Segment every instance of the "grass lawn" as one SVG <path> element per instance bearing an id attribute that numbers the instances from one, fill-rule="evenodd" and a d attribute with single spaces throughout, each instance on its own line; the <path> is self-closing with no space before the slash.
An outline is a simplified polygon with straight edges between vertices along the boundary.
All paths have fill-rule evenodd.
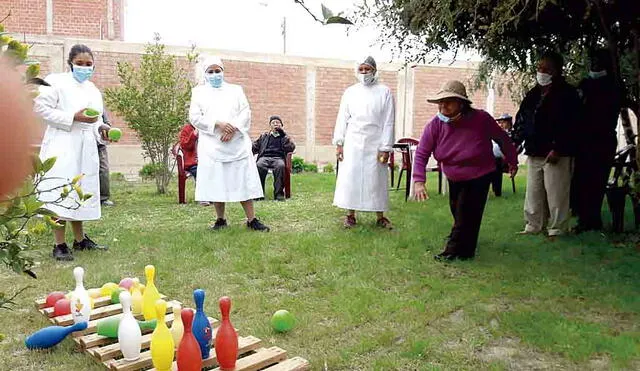
<path id="1" fill-rule="evenodd" d="M 436 181 L 429 182 L 431 200 L 423 204 L 405 203 L 403 191 L 391 192 L 392 209 L 389 215 L 397 229 L 391 232 L 375 229 L 375 215 L 361 215 L 357 229 L 342 230 L 342 212 L 331 206 L 335 177 L 329 174 L 295 175 L 293 179 L 294 198 L 284 204 L 268 201 L 257 203 L 258 216 L 274 230 L 268 234 L 251 233 L 244 228 L 239 204 L 228 206 L 230 229 L 217 233 L 207 230 L 214 209 L 195 204 L 177 205 L 175 192 L 162 196 L 154 195 L 154 184 L 115 182 L 112 191 L 117 207 L 104 209 L 102 221 L 88 224 L 88 233 L 99 242 L 110 244 L 109 252 L 77 253 L 75 263 L 57 263 L 48 258 L 52 237 L 48 234 L 39 237 L 43 263 L 37 268 L 38 281 L 0 269 L 0 291 L 12 292 L 26 285 L 35 285 L 19 296 L 16 311 L 0 313 L 0 331 L 6 336 L 0 343 L 0 370 L 102 370 L 89 356 L 73 351 L 73 341 L 66 340 L 51 352 L 28 352 L 22 344 L 26 335 L 49 323 L 33 308 L 33 299 L 54 290 L 73 289 L 72 267 L 79 265 L 86 269 L 85 287 L 94 287 L 129 276 L 143 277 L 144 265 L 155 264 L 159 291 L 192 307 L 192 290 L 199 287 L 207 291 L 206 313 L 218 318 L 217 298 L 227 294 L 233 299 L 232 322 L 242 335 L 252 335 L 310 361 L 314 370 L 579 370 L 640 369 L 640 256 L 637 249 L 595 233 L 548 242 L 543 237 L 515 236 L 521 228 L 525 178 L 519 178 L 518 193 L 513 195 L 505 177 L 505 197 L 489 199 L 481 232 L 477 260 L 442 265 L 431 258 L 440 251 L 451 224 L 447 198 L 436 194 Z M 287 334 L 274 334 L 269 325 L 270 314 L 279 309 L 289 309 L 298 319 L 297 329 Z M 193 199 L 193 182 L 189 181 L 188 196 Z"/>

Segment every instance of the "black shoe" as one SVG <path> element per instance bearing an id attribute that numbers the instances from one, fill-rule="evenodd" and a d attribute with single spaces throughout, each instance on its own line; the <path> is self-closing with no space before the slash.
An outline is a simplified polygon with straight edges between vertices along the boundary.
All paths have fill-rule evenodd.
<path id="1" fill-rule="evenodd" d="M 286 199 L 284 195 L 279 195 L 275 197 L 275 200 L 278 201 L 282 202 L 286 201 Z"/>
<path id="2" fill-rule="evenodd" d="M 54 246 L 52 254 L 53 258 L 54 258 L 59 261 L 72 261 L 75 259 L 74 258 L 66 243 L 63 243 L 58 245 L 54 245 Z"/>
<path id="3" fill-rule="evenodd" d="M 458 257 L 457 255 L 450 253 L 446 252 L 444 252 L 434 256 L 434 259 L 437 261 L 453 261 L 457 259 Z"/>
<path id="4" fill-rule="evenodd" d="M 263 197 L 259 197 L 261 198 L 257 198 L 252 201 L 258 202 L 261 201 L 263 201 L 266 199 Z"/>
<path id="5" fill-rule="evenodd" d="M 109 248 L 106 246 L 98 245 L 85 234 L 84 238 L 81 242 L 74 241 L 73 248 L 76 250 L 106 250 Z"/>
<path id="6" fill-rule="evenodd" d="M 210 229 L 217 231 L 226 228 L 228 225 L 226 219 L 224 219 L 218 218 L 214 224 L 210 226 Z"/>
<path id="7" fill-rule="evenodd" d="M 252 230 L 265 232 L 269 232 L 270 228 L 263 224 L 256 218 L 249 222 L 247 222 L 247 227 Z"/>

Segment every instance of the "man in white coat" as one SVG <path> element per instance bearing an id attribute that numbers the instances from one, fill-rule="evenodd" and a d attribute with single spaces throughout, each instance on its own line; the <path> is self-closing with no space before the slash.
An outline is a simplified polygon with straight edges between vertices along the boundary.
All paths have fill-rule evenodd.
<path id="1" fill-rule="evenodd" d="M 252 200 L 263 197 L 263 192 L 256 164 L 252 154 L 252 144 L 249 134 L 251 122 L 251 112 L 247 99 L 241 86 L 224 82 L 224 65 L 219 57 L 209 57 L 201 63 L 204 83 L 193 89 L 189 114 L 190 123 L 199 130 L 199 138 L 197 146 L 198 160 L 198 173 L 195 196 L 197 202 L 214 202 L 217 220 L 211 227 L 215 231 L 227 227 L 225 216 L 225 202 L 240 202 L 245 211 L 248 229 L 268 232 L 269 228 L 256 219 Z"/>
<path id="2" fill-rule="evenodd" d="M 340 162 L 333 205 L 348 210 L 343 224 L 348 229 L 356 225 L 355 211 L 377 212 L 377 225 L 386 229 L 392 229 L 391 223 L 383 214 L 389 209 L 388 192 L 388 159 L 394 140 L 394 101 L 390 88 L 378 82 L 378 74 L 375 60 L 369 56 L 357 66 L 356 76 L 360 82 L 347 88 L 342 98 L 334 132 L 333 143 L 336 147 L 337 158 Z"/>

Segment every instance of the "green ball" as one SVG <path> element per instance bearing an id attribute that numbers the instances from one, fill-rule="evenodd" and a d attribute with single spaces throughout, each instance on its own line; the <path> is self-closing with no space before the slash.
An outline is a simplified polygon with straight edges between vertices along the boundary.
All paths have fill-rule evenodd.
<path id="1" fill-rule="evenodd" d="M 98 111 L 90 108 L 86 109 L 83 112 L 85 116 L 93 118 L 93 117 L 97 117 L 101 114 Z"/>
<path id="2" fill-rule="evenodd" d="M 108 132 L 108 136 L 110 140 L 114 141 L 114 142 L 119 140 L 122 136 L 122 131 L 118 128 L 111 128 Z"/>
<path id="3" fill-rule="evenodd" d="M 111 294 L 111 303 L 114 304 L 120 303 L 119 294 L 125 290 L 121 288 L 116 288 L 118 289 L 113 290 Z"/>
<path id="4" fill-rule="evenodd" d="M 277 310 L 273 315 L 271 319 L 271 324 L 275 331 L 280 332 L 285 332 L 289 331 L 294 328 L 295 323 L 295 319 L 293 315 L 286 310 Z"/>

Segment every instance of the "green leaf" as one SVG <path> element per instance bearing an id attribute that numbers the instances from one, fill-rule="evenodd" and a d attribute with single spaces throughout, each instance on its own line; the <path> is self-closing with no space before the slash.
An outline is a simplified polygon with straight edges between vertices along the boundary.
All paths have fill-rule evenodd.
<path id="1" fill-rule="evenodd" d="M 40 173 L 42 172 L 43 164 L 39 156 L 37 154 L 33 156 L 33 169 L 35 173 Z"/>
<path id="2" fill-rule="evenodd" d="M 324 19 L 327 20 L 333 17 L 333 12 L 327 7 L 323 4 L 321 4 L 322 12 Z"/>
<path id="3" fill-rule="evenodd" d="M 325 24 L 338 24 L 353 25 L 353 23 L 349 20 L 345 18 L 338 16 L 333 16 L 326 19 Z"/>
<path id="4" fill-rule="evenodd" d="M 25 208 L 26 210 L 26 214 L 32 215 L 33 214 L 40 208 L 44 205 L 44 203 L 39 201 L 34 197 L 30 197 L 24 201 Z"/>
<path id="5" fill-rule="evenodd" d="M 45 161 L 42 166 L 42 172 L 46 173 L 51 170 L 53 166 L 54 166 L 57 159 L 56 157 L 53 157 L 46 160 Z"/>
<path id="6" fill-rule="evenodd" d="M 44 208 L 39 208 L 33 213 L 37 215 L 38 215 L 54 217 L 57 217 L 57 214 L 54 212 L 48 209 Z"/>

